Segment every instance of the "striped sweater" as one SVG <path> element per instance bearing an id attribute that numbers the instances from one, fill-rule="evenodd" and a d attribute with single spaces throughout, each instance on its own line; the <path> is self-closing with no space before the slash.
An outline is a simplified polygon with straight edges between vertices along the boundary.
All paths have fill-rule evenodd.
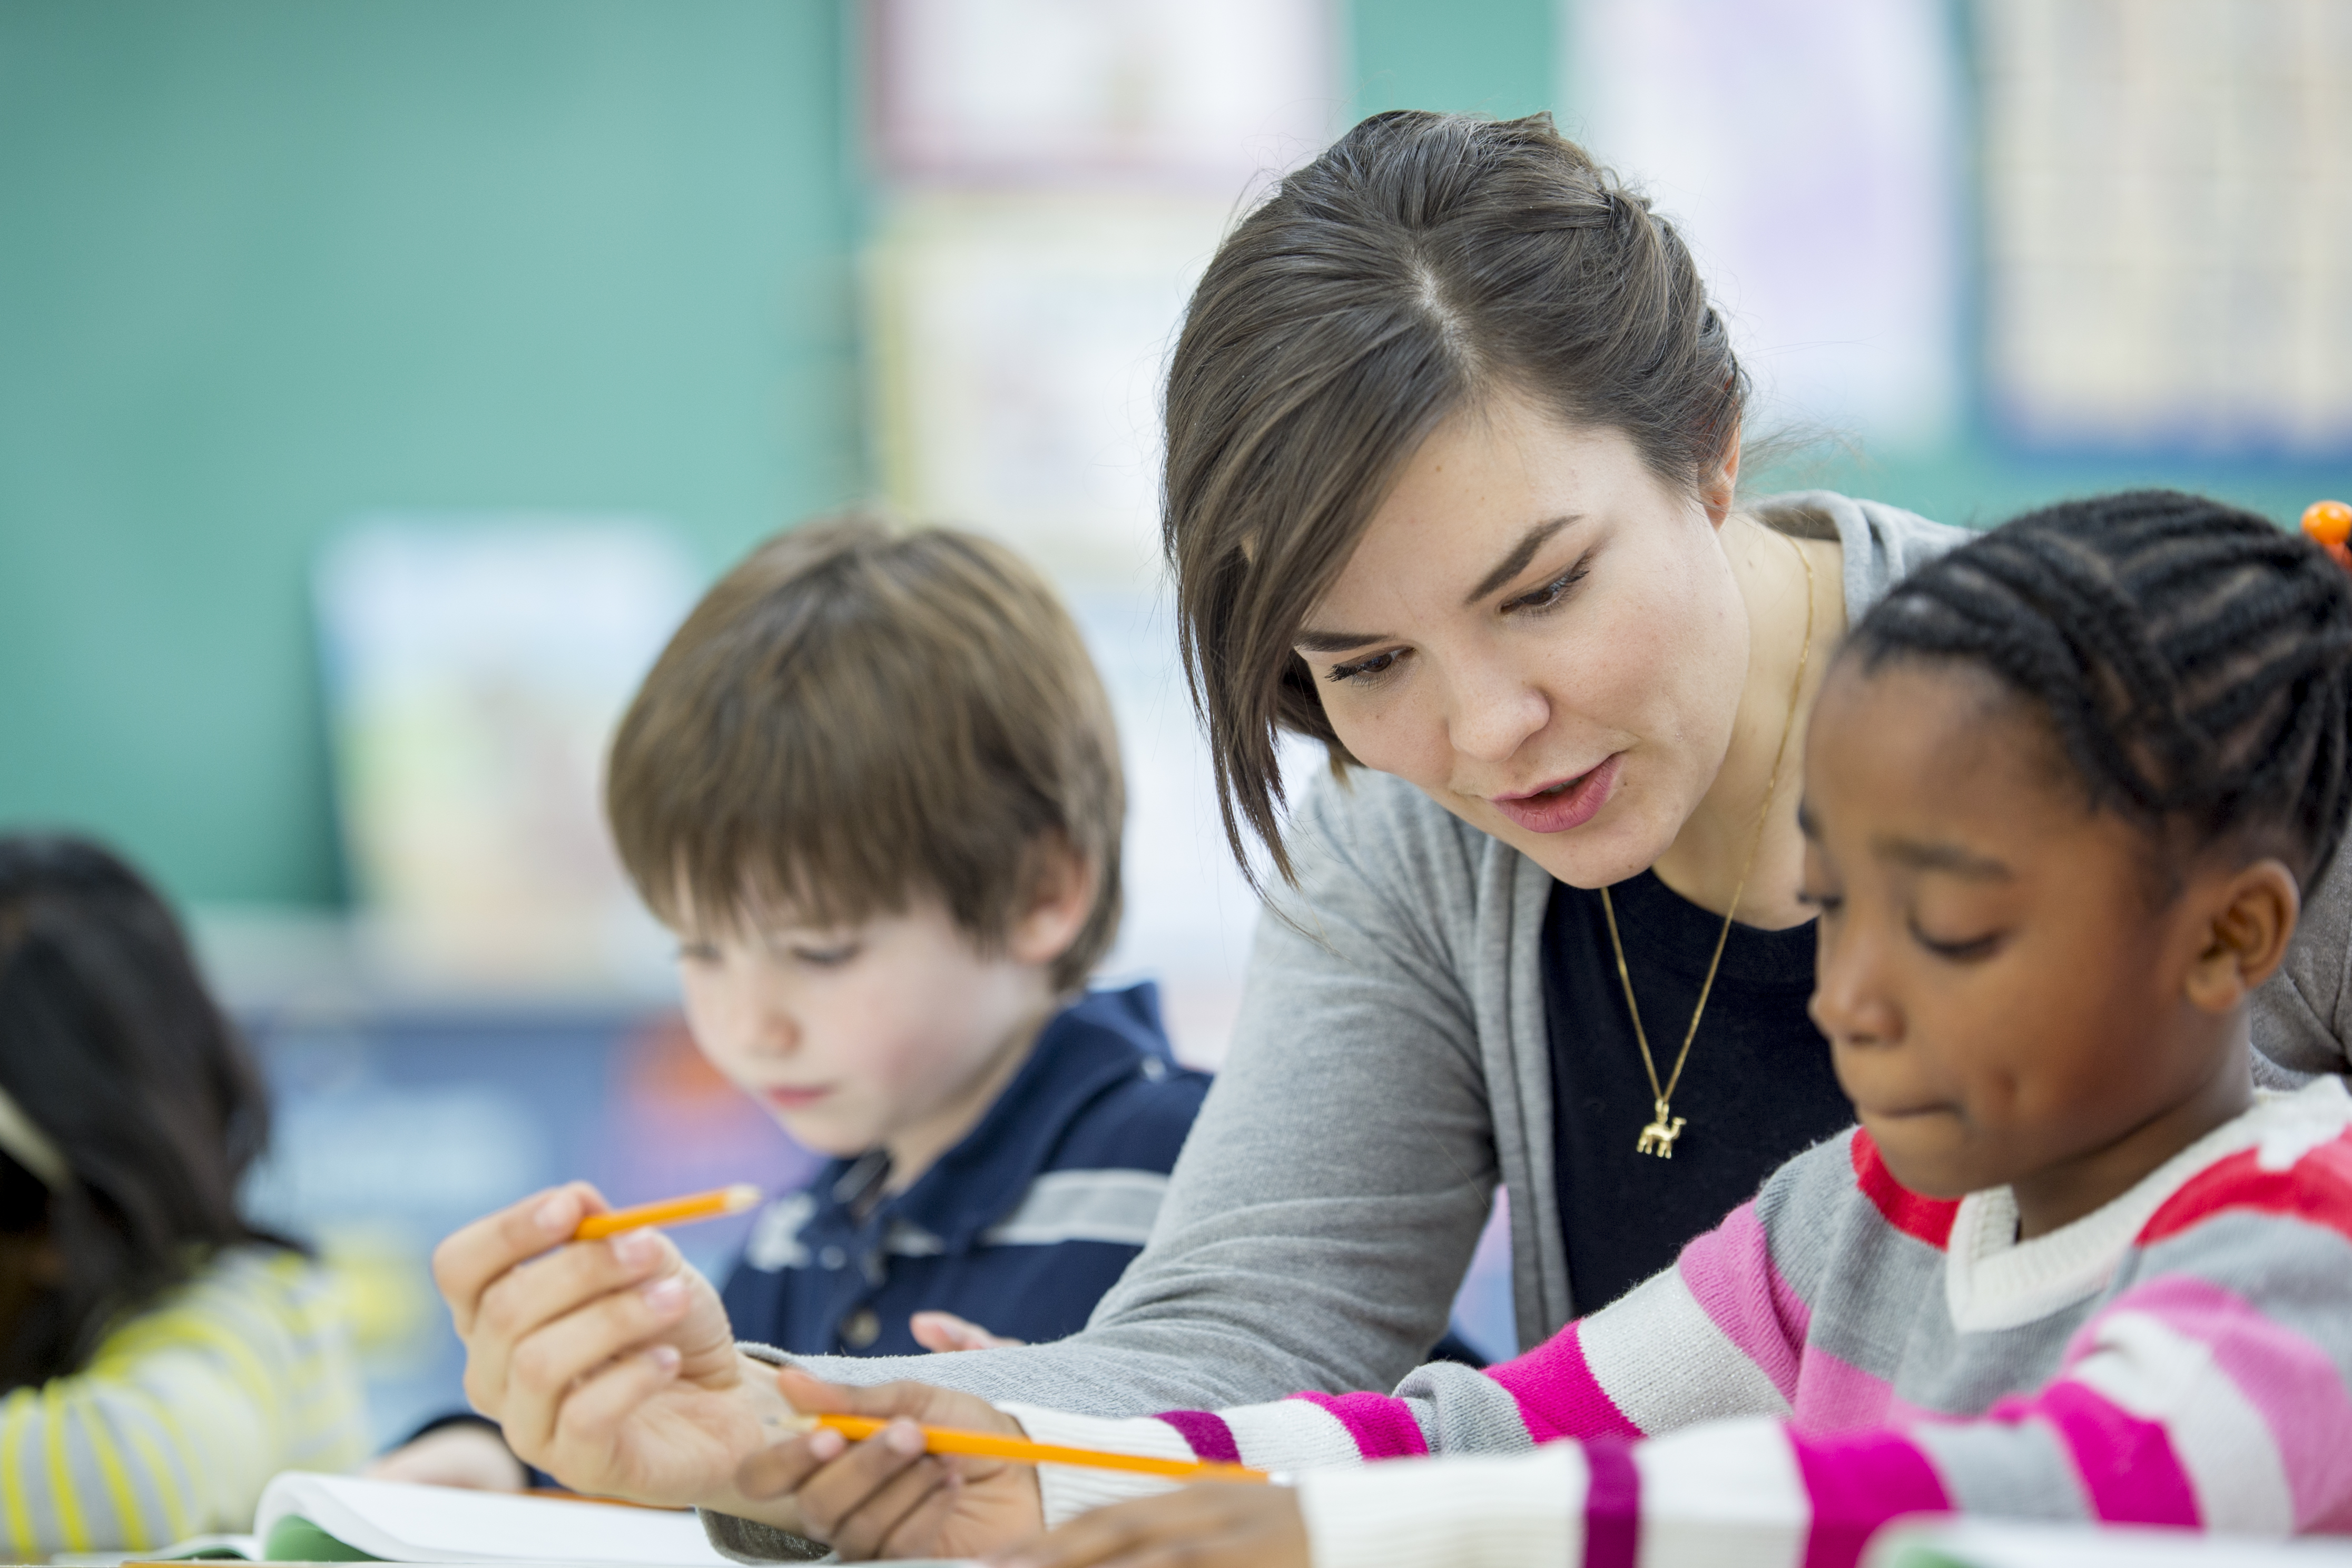
<path id="1" fill-rule="evenodd" d="M 365 1457 L 366 1440 L 360 1383 L 339 1312 L 316 1265 L 282 1250 L 243 1247 L 217 1255 L 196 1277 L 110 1333 L 83 1372 L 0 1395 L 0 1545 L 9 1562 L 42 1562 L 55 1552 L 142 1549 L 199 1532 L 248 1530 L 263 1485 L 280 1469 L 344 1470 Z"/>
<path id="2" fill-rule="evenodd" d="M 1006 1404 L 1034 1437 L 1151 1454 L 1237 1461 L 1297 1474 L 1317 1568 L 1738 1563 L 1851 1564 L 1874 1528 L 1899 1513 L 1948 1511 L 2165 1524 L 2267 1535 L 2352 1529 L 2352 1095 L 2336 1077 L 2258 1103 L 2097 1211 L 2052 1234 L 2021 1242 L 2007 1189 L 1931 1202 L 1897 1186 L 1865 1133 L 1854 1130 L 1800 1155 L 1669 1270 L 1517 1359 L 1482 1373 L 1446 1364 L 1418 1368 L 1392 1394 L 1303 1395 L 1271 1404 L 1113 1421 Z M 1049 1521 L 1164 1483 L 1049 1466 L 1041 1471 Z M 1423 1455 L 1482 1456 L 1366 1468 L 1360 1462 Z"/>

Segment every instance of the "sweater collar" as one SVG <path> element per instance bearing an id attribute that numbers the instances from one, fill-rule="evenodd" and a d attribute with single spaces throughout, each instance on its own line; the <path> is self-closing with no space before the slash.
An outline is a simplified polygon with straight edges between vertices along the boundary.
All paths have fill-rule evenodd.
<path id="1" fill-rule="evenodd" d="M 2006 1186 L 1969 1195 L 1958 1206 L 1947 1251 L 1946 1298 L 1955 1329 L 1965 1333 L 2020 1327 L 2089 1298 L 2104 1289 L 2142 1230 L 2168 1199 L 2201 1172 L 2231 1155 L 2259 1148 L 2263 1164 L 2283 1168 L 2352 1124 L 2352 1099 L 2341 1080 L 2330 1075 L 2289 1094 L 2258 1091 L 2256 1105 L 2174 1155 L 2123 1195 L 2065 1227 L 2030 1240 L 2017 1240 L 2018 1210 L 2012 1190 Z"/>

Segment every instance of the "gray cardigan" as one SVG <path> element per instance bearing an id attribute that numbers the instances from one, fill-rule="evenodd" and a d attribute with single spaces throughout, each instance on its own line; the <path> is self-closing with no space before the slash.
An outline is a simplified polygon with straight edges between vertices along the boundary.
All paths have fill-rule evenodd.
<path id="1" fill-rule="evenodd" d="M 1517 1334 L 1524 1347 L 1551 1335 L 1578 1311 L 1559 1228 L 1553 1166 L 1552 1059 L 1538 950 L 1552 879 L 1542 868 L 1392 777 L 1358 769 L 1344 782 L 1320 777 L 1303 795 L 1292 832 L 1299 883 L 1259 925 L 1233 1047 L 1179 1161 L 1148 1245 L 1077 1335 L 1045 1346 L 915 1358 L 805 1358 L 816 1375 L 859 1384 L 907 1378 L 1104 1416 L 1250 1404 L 1299 1390 L 1390 1390 L 1438 1339 L 1498 1184 L 1508 1190 Z M 2331 874 L 2312 900 L 2285 969 L 2257 998 L 2255 1033 L 2265 1082 L 2344 1068 L 2351 880 Z M 1892 507 L 1819 491 L 1773 497 L 1758 514 L 1784 533 L 1840 539 L 1848 616 L 1856 620 L 1897 578 L 1969 536 Z M 738 1521 L 712 1520 L 720 1544 L 777 1555 Z"/>

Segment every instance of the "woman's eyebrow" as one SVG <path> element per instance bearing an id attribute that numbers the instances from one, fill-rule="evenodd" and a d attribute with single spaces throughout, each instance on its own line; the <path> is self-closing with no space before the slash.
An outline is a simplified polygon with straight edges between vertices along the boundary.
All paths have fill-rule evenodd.
<path id="1" fill-rule="evenodd" d="M 1531 526 L 1510 553 L 1467 594 L 1463 601 L 1465 606 L 1473 605 L 1504 587 L 1526 569 L 1539 549 L 1559 531 L 1580 519 L 1581 514 L 1565 514 Z"/>
<path id="2" fill-rule="evenodd" d="M 1324 632 L 1302 628 L 1292 640 L 1292 644 L 1297 651 L 1318 653 L 1341 653 L 1375 643 L 1397 640 L 1390 633 L 1365 634 L 1349 632 Z"/>

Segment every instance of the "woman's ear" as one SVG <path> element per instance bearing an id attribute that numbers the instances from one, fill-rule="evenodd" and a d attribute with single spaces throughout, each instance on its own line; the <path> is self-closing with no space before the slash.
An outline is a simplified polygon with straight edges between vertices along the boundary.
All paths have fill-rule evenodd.
<path id="1" fill-rule="evenodd" d="M 2186 980 L 2188 1000 L 2204 1011 L 2221 1014 L 2237 1007 L 2280 967 L 2300 912 L 2300 891 L 2294 875 L 2277 859 L 2264 858 L 2237 871 L 2223 881 L 2203 903 L 2211 912 L 2205 946 L 2192 963 Z"/>
<path id="2" fill-rule="evenodd" d="M 1099 882 L 1097 869 L 1057 831 L 1043 835 L 1033 848 L 1025 905 L 1015 917 L 1007 939 L 1006 951 L 1016 962 L 1049 966 L 1067 950 L 1086 925 L 1093 911 Z"/>
<path id="3" fill-rule="evenodd" d="M 1737 492 L 1737 482 L 1741 453 L 1740 429 L 1735 425 L 1727 440 L 1721 459 L 1702 478 L 1698 487 L 1698 495 L 1711 525 L 1719 530 L 1731 512 Z"/>

